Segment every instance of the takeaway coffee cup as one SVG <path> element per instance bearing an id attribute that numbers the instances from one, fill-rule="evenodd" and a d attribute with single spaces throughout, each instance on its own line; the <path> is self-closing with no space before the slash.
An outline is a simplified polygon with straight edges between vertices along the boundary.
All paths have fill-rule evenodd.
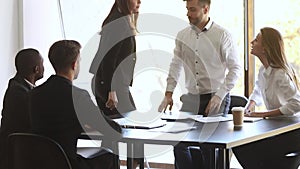
<path id="1" fill-rule="evenodd" d="M 235 127 L 241 127 L 243 125 L 244 109 L 243 107 L 233 107 L 231 110 L 231 111 L 233 115 L 233 122 Z"/>

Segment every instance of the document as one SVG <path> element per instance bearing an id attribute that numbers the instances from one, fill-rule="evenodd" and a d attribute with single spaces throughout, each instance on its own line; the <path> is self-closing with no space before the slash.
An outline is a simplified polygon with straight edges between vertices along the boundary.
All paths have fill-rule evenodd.
<path id="1" fill-rule="evenodd" d="M 191 123 L 185 123 L 175 122 L 173 123 L 171 122 L 169 123 L 165 126 L 160 128 L 156 128 L 149 131 L 155 132 L 172 133 L 177 133 L 186 132 L 192 130 L 197 129 L 197 127 L 190 124 Z"/>
<path id="2" fill-rule="evenodd" d="M 211 117 L 201 117 L 194 119 L 197 121 L 203 123 L 208 123 L 217 122 L 228 121 L 232 120 L 232 116 L 215 116 Z"/>
<path id="3" fill-rule="evenodd" d="M 187 112 L 171 112 L 167 113 L 162 113 L 161 119 L 164 120 L 172 121 L 181 120 L 187 120 L 189 119 L 194 120 L 198 118 L 203 117 L 202 115 L 197 115 Z"/>
<path id="4" fill-rule="evenodd" d="M 244 115 L 243 120 L 245 122 L 254 122 L 264 119 L 263 117 L 245 117 Z M 228 114 L 227 117 L 229 117 L 233 118 L 232 114 Z"/>

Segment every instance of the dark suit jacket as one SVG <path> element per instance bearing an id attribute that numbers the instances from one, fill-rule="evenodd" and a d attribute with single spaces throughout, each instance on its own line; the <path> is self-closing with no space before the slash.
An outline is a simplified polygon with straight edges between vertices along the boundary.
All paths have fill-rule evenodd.
<path id="1" fill-rule="evenodd" d="M 83 90 L 72 85 L 72 82 L 60 76 L 53 75 L 44 83 L 30 92 L 30 104 L 32 128 L 35 133 L 47 136 L 55 140 L 63 147 L 71 161 L 73 167 L 77 169 L 88 169 L 88 160 L 79 157 L 76 153 L 76 149 L 77 139 L 84 130 L 83 126 L 86 124 L 98 130 L 105 135 L 107 139 L 116 139 L 120 138 L 121 127 L 111 121 L 106 121 L 99 110 L 94 104 L 87 91 Z M 113 129 L 109 126 L 113 126 L 116 130 Z"/>
<path id="2" fill-rule="evenodd" d="M 5 162 L 7 159 L 7 138 L 9 134 L 16 132 L 27 132 L 30 130 L 30 126 L 28 108 L 28 93 L 31 89 L 31 86 L 25 81 L 23 77 L 17 75 L 10 80 L 4 97 L 1 123 L 0 134 L 0 165 L 2 168 L 6 167 L 7 163 Z"/>
<path id="3" fill-rule="evenodd" d="M 95 75 L 95 93 L 98 105 L 101 109 L 105 111 L 105 103 L 107 100 L 108 94 L 111 90 L 116 91 L 119 103 L 118 102 L 118 106 L 122 113 L 125 112 L 134 110 L 135 108 L 129 89 L 132 84 L 133 74 L 136 61 L 136 44 L 134 32 L 131 27 L 128 21 L 128 16 L 125 16 L 116 10 L 114 13 L 108 20 L 109 23 L 105 25 L 102 29 L 101 33 L 101 37 L 97 52 L 90 68 L 90 72 Z"/>

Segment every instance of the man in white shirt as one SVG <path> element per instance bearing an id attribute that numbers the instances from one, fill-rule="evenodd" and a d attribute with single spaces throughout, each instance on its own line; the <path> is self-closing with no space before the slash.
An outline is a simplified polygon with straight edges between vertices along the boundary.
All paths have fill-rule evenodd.
<path id="1" fill-rule="evenodd" d="M 230 101 L 229 92 L 234 86 L 242 72 L 236 45 L 233 41 L 229 32 L 212 21 L 209 16 L 210 0 L 187 0 L 187 15 L 191 25 L 178 33 L 176 40 L 176 46 L 174 52 L 174 57 L 170 65 L 169 74 L 167 80 L 167 86 L 164 99 L 159 107 L 159 111 L 165 111 L 168 105 L 170 110 L 171 110 L 173 103 L 172 95 L 179 78 L 181 69 L 183 68 L 185 73 L 185 85 L 189 93 L 181 96 L 181 100 L 183 103 L 181 111 L 186 111 L 193 112 L 207 116 L 213 116 L 227 114 L 229 109 Z M 192 156 L 187 145 L 182 144 L 178 144 L 174 149 L 176 164 L 175 164 L 177 168 L 193 168 Z M 210 159 L 207 156 L 210 150 L 206 152 L 205 148 L 201 148 L 204 159 L 204 162 L 208 164 Z"/>

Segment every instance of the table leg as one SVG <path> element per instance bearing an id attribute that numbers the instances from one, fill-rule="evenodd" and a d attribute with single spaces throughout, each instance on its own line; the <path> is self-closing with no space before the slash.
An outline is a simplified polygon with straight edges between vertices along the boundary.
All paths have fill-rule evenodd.
<path id="1" fill-rule="evenodd" d="M 120 167 L 119 153 L 119 149 L 118 142 L 112 142 L 112 150 L 115 155 L 116 153 L 116 158 L 114 160 L 114 165 L 113 163 L 114 167 L 112 168 L 116 169 L 119 169 Z"/>
<path id="2" fill-rule="evenodd" d="M 134 160 L 138 160 L 139 164 L 140 164 L 139 168 L 142 169 L 144 169 L 144 146 L 143 144 L 139 145 L 138 146 L 139 150 L 135 149 L 135 147 L 134 143 L 132 143 L 128 142 L 127 145 L 127 168 L 129 169 L 133 169 Z"/>
<path id="3" fill-rule="evenodd" d="M 127 146 L 127 169 L 133 169 L 134 152 L 134 145 L 133 143 L 129 143 L 128 141 Z"/>
<path id="4" fill-rule="evenodd" d="M 144 169 L 144 158 L 140 158 L 138 159 L 140 164 L 140 169 Z"/>
<path id="5" fill-rule="evenodd" d="M 136 160 L 138 160 L 140 165 L 139 167 L 140 169 L 144 169 L 144 144 L 138 143 L 135 144 L 136 148 L 135 152 L 136 151 L 135 153 L 137 153 L 136 156 L 137 157 Z"/>
<path id="6" fill-rule="evenodd" d="M 215 148 L 209 148 L 207 152 L 207 155 L 210 157 L 207 159 L 203 159 L 208 161 L 206 161 L 207 163 L 209 168 L 212 169 L 216 169 L 216 152 Z"/>
<path id="7" fill-rule="evenodd" d="M 221 149 L 218 149 L 217 167 L 217 168 L 222 169 L 230 169 L 230 164 L 229 149 L 219 148 Z"/>

